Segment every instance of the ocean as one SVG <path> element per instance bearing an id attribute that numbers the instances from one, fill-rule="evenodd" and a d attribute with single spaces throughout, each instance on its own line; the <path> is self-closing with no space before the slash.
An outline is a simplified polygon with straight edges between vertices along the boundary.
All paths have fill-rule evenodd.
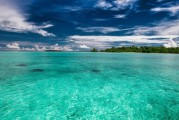
<path id="1" fill-rule="evenodd" d="M 77 120 L 175 120 L 179 119 L 179 55 L 175 54 L 153 54 L 131 53 L 102 53 L 80 52 L 0 52 L 0 120 L 57 120 L 66 120 L 70 119 Z"/>

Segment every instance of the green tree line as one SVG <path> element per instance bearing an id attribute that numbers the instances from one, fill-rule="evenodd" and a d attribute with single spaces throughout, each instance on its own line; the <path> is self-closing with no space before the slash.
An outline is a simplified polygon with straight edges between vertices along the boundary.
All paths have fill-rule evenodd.
<path id="1" fill-rule="evenodd" d="M 147 53 L 175 53 L 179 54 L 179 47 L 175 48 L 166 48 L 161 46 L 155 47 L 157 46 L 142 46 L 140 47 L 132 46 L 130 47 L 118 47 L 116 48 L 114 47 L 103 50 L 100 51 L 103 52 L 132 52 Z M 93 48 L 94 49 L 90 52 L 97 52 L 97 49 Z"/>

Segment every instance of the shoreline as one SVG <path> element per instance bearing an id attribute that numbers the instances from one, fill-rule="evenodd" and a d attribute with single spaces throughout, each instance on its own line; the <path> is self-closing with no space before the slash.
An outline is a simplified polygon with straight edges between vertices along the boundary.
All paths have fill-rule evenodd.
<path id="1" fill-rule="evenodd" d="M 0 52 L 19 52 L 20 53 L 21 52 L 34 53 L 32 52 L 36 53 L 34 52 L 39 53 L 108 53 L 112 54 L 110 53 L 119 54 L 126 53 L 133 54 L 131 53 L 138 54 L 179 54 L 179 53 L 158 53 L 152 52 L 154 53 L 150 52 L 152 53 L 138 52 L 92 52 L 88 51 L 90 52 L 86 51 L 54 51 L 56 52 L 52 51 L 17 51 L 19 50 L 15 51 L 11 51 L 7 50 L 9 51 L 3 50 L 5 51 L 1 50 Z"/>

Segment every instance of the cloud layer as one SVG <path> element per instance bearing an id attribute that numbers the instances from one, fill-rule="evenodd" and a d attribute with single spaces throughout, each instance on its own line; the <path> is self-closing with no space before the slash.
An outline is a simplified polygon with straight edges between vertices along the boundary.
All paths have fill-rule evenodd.
<path id="1" fill-rule="evenodd" d="M 19 44 L 15 42 L 16 43 L 8 44 L 5 46 L 9 49 L 16 50 L 20 50 Z"/>
<path id="2" fill-rule="evenodd" d="M 37 44 L 27 47 L 26 45 L 26 47 L 22 45 L 18 44 L 20 43 L 14 42 L 13 43 L 9 43 L 4 47 L 0 48 L 2 50 L 11 50 L 26 51 L 73 51 L 73 48 L 69 45 L 67 45 L 61 46 L 57 44 L 53 45 L 41 45 Z M 83 45 L 78 48 L 83 48 L 88 49 L 88 47 L 84 45 Z"/>
<path id="3" fill-rule="evenodd" d="M 108 48 L 113 46 L 117 46 L 134 45 L 146 45 L 159 44 L 161 45 L 166 44 L 171 40 L 177 37 L 179 37 L 174 35 L 162 36 L 83 36 L 73 35 L 75 36 L 71 36 L 67 39 L 72 41 L 76 44 L 83 44 L 88 46 L 92 48 L 95 47 L 101 49 Z"/>
<path id="4" fill-rule="evenodd" d="M 179 11 L 179 5 L 176 5 L 176 6 L 162 7 L 160 7 L 152 8 L 151 11 L 156 12 L 170 12 L 172 16 L 173 15 L 174 15 L 178 13 Z"/>
<path id="5" fill-rule="evenodd" d="M 120 29 L 113 27 L 88 27 L 84 28 L 80 27 L 77 27 L 77 29 L 82 31 L 85 32 L 93 33 L 94 32 L 99 32 L 105 34 L 112 32 L 115 32 L 120 30 Z"/>
<path id="6" fill-rule="evenodd" d="M 40 26 L 38 26 L 31 22 L 28 22 L 26 17 L 27 16 L 23 15 L 22 11 L 21 11 L 13 4 L 8 0 L 1 0 L 0 3 L 0 12 L 1 10 L 0 19 L 0 30 L 5 31 L 12 32 L 23 33 L 27 33 L 29 32 L 39 34 L 43 36 L 56 36 L 52 33 L 50 33 L 42 29 L 48 28 L 54 26 L 51 24 L 47 24 Z"/>
<path id="7" fill-rule="evenodd" d="M 22 0 L 0 0 L 0 11 L 2 11 L 0 15 L 0 47 L 3 48 L 9 49 L 13 48 L 23 50 L 56 50 L 66 50 L 70 49 L 77 50 L 90 50 L 90 48 L 96 47 L 100 49 L 115 46 L 123 46 L 134 45 L 138 46 L 145 45 L 151 45 L 155 46 L 159 45 L 168 44 L 169 40 L 174 39 L 174 41 L 179 43 L 179 39 L 175 39 L 179 36 L 179 2 L 176 0 L 168 1 L 170 0 L 155 0 L 157 1 L 149 0 L 150 1 L 142 0 L 54 0 L 30 0 L 26 1 Z M 43 37 L 48 36 L 50 37 Z M 11 44 L 16 43 L 18 44 Z"/>
<path id="8" fill-rule="evenodd" d="M 118 11 L 117 10 L 128 8 L 131 9 L 135 6 L 133 5 L 139 0 L 115 0 L 111 1 L 103 0 L 98 0 L 97 4 L 95 6 L 98 8 L 107 9 L 114 10 Z"/>
<path id="9" fill-rule="evenodd" d="M 151 26 L 143 27 L 139 27 L 141 26 L 135 27 L 135 30 L 133 31 L 129 31 L 135 35 L 148 35 L 146 34 L 151 35 L 151 34 L 154 35 L 179 35 L 179 20 L 174 20 L 172 21 L 162 21 L 158 23 L 155 23 L 153 26 L 149 27 Z"/>

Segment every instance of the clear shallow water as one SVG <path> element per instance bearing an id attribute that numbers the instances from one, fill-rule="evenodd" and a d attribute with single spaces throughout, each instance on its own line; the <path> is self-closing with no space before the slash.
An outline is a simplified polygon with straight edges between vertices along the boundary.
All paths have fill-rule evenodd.
<path id="1" fill-rule="evenodd" d="M 114 120 L 177 120 L 179 117 L 179 55 L 169 54 L 146 54 L 124 53 L 119 54 L 103 53 L 68 53 L 34 52 L 0 52 L 0 120 L 9 120 L 20 119 L 25 120 L 40 119 L 51 119 L 49 120 L 59 119 L 63 120 L 67 119 Z"/>

